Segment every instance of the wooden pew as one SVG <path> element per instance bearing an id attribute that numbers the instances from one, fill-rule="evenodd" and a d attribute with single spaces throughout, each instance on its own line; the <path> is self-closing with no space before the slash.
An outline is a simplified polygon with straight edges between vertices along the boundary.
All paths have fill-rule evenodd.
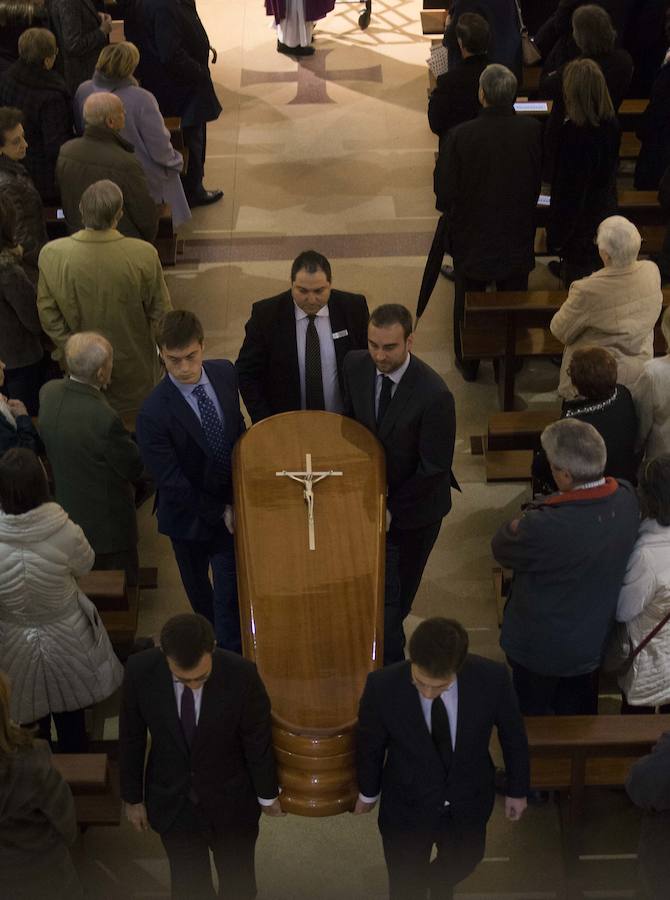
<path id="1" fill-rule="evenodd" d="M 129 606 L 128 594 L 126 584 L 126 576 L 124 570 L 94 570 L 79 578 L 78 583 L 81 590 L 95 605 L 100 612 L 107 611 L 117 611 L 128 610 Z"/>
<path id="2" fill-rule="evenodd" d="M 570 898 L 583 896 L 576 888 L 576 878 L 579 859 L 580 824 L 586 789 L 604 787 L 611 788 L 622 787 L 633 762 L 647 754 L 663 732 L 670 729 L 670 715 L 647 715 L 631 716 L 604 715 L 600 716 L 554 716 L 525 718 L 531 762 L 531 783 L 533 790 L 557 791 L 565 883 L 565 897 Z"/>
<path id="3" fill-rule="evenodd" d="M 645 111 L 649 103 L 649 99 L 626 99 L 621 104 L 617 116 L 622 131 L 636 131 L 640 118 Z M 540 100 L 529 103 L 518 100 L 516 107 L 518 114 L 533 116 L 541 120 L 545 120 L 551 112 L 553 105 L 552 100 Z M 541 109 L 537 104 L 542 104 Z"/>
<path id="4" fill-rule="evenodd" d="M 502 411 L 513 410 L 517 358 L 529 356 L 553 356 L 562 354 L 562 345 L 551 333 L 548 328 L 551 318 L 567 297 L 567 290 L 556 291 L 498 292 L 470 292 L 465 295 L 465 314 L 461 328 L 464 359 L 499 359 L 499 398 Z M 663 289 L 663 306 L 670 304 L 670 290 Z M 665 352 L 662 343 L 656 344 L 661 352 Z M 656 333 L 660 329 L 657 322 Z"/>
<path id="5" fill-rule="evenodd" d="M 54 754 L 52 760 L 54 768 L 58 770 L 72 790 L 79 827 L 93 826 L 120 825 L 121 804 L 117 780 L 111 773 L 107 754 Z"/>
<path id="6" fill-rule="evenodd" d="M 420 14 L 423 35 L 430 35 L 443 34 L 444 32 L 447 14 L 447 10 L 443 8 L 437 9 L 432 7 L 428 8 L 424 7 Z"/>
<path id="7" fill-rule="evenodd" d="M 96 606 L 114 648 L 121 659 L 125 658 L 131 651 L 136 638 L 139 608 L 139 587 L 127 586 L 124 572 L 114 570 L 110 571 L 91 571 L 77 581 L 82 590 Z M 153 575 L 155 570 L 145 570 L 145 577 Z"/>
<path id="8" fill-rule="evenodd" d="M 541 433 L 546 427 L 560 417 L 560 406 L 544 409 L 501 412 L 490 414 L 488 423 L 487 446 L 488 450 L 532 450 L 537 447 Z"/>

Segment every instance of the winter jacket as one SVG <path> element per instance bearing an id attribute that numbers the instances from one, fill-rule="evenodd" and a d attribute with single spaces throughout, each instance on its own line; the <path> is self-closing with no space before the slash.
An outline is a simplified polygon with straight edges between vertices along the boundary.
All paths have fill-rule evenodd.
<path id="1" fill-rule="evenodd" d="M 670 453 L 670 354 L 650 360 L 645 364 L 641 374 L 634 386 L 632 393 L 638 416 L 638 430 L 637 449 L 643 450 L 646 458 L 651 459 L 661 454 Z"/>
<path id="2" fill-rule="evenodd" d="M 40 250 L 48 240 L 45 224 L 42 200 L 24 165 L 0 154 L 0 195 L 12 203 L 16 212 L 15 240 L 23 247 L 22 265 L 33 282 L 37 281 L 37 262 Z"/>
<path id="3" fill-rule="evenodd" d="M 617 606 L 617 620 L 625 622 L 632 646 L 637 647 L 663 618 L 670 612 L 670 527 L 663 526 L 653 519 L 644 519 L 640 525 L 639 536 L 629 559 Z M 618 682 L 630 705 L 654 706 L 670 703 L 670 622 L 668 622 L 650 642 L 636 656 L 630 669 Z"/>
<path id="4" fill-rule="evenodd" d="M 9 515 L 0 511 L 0 668 L 6 672 L 12 684 L 11 716 L 17 723 L 30 723 L 50 713 L 80 709 L 96 703 L 111 695 L 121 683 L 123 671 L 94 605 L 79 589 L 75 578 L 91 570 L 95 555 L 80 529 L 58 505 L 49 501 L 21 515 Z"/>
<path id="5" fill-rule="evenodd" d="M 10 370 L 30 365 L 39 361 L 44 353 L 41 340 L 42 334 L 36 302 L 36 291 L 20 264 L 20 257 L 8 250 L 1 250 L 0 255 L 0 358 Z"/>

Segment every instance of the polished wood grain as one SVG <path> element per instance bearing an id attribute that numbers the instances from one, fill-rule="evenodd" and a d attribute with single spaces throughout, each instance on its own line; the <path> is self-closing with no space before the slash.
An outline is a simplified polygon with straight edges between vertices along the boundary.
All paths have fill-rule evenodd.
<path id="1" fill-rule="evenodd" d="M 256 662 L 271 699 L 283 808 L 306 815 L 329 815 L 349 808 L 355 793 L 353 769 L 353 736 L 359 699 L 368 673 L 381 664 L 382 650 L 385 513 L 385 475 L 383 451 L 376 438 L 358 423 L 333 413 L 301 411 L 274 416 L 255 425 L 238 441 L 233 458 L 235 493 L 238 582 L 244 655 Z M 306 452 L 311 454 L 314 471 L 341 470 L 342 477 L 328 477 L 314 486 L 316 550 L 308 550 L 307 512 L 301 485 L 275 473 L 283 470 L 304 471 Z"/>
<path id="2" fill-rule="evenodd" d="M 78 584 L 81 590 L 95 605 L 100 611 L 117 610 L 128 610 L 129 602 L 126 587 L 126 576 L 124 570 L 94 570 L 78 578 Z"/>

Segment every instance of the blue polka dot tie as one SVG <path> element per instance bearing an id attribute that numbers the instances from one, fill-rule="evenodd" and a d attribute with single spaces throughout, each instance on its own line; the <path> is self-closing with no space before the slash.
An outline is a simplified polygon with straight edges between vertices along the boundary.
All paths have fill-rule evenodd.
<path id="1" fill-rule="evenodd" d="M 200 414 L 202 427 L 208 444 L 224 475 L 229 479 L 231 475 L 231 464 L 230 449 L 226 440 L 224 422 L 218 415 L 215 405 L 209 397 L 204 385 L 199 385 L 193 390 L 193 394 L 196 398 Z"/>

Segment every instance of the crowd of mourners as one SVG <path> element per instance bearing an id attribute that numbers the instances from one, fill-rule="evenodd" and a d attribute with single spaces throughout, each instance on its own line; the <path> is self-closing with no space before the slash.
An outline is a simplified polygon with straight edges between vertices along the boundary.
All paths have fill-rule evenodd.
<path id="1" fill-rule="evenodd" d="M 155 245 L 160 217 L 169 209 L 175 229 L 189 220 L 192 207 L 220 201 L 223 192 L 203 188 L 207 124 L 221 112 L 208 70 L 210 44 L 191 2 L 175 17 L 171 0 L 126 0 L 118 6 L 130 41 L 110 42 L 111 16 L 88 0 L 0 0 L 0 671 L 0 743 L 0 780 L 23 785 L 16 761 L 31 753 L 43 787 L 19 808 L 0 805 L 0 848 L 19 884 L 25 878 L 26 846 L 10 846 L 13 822 L 33 815 L 35 832 L 51 829 L 42 873 L 63 872 L 63 897 L 77 897 L 79 888 L 64 848 L 75 837 L 71 799 L 36 736 L 74 754 L 89 749 L 85 710 L 115 695 L 125 673 L 94 605 L 76 583 L 90 569 L 124 570 L 129 588 L 140 583 L 136 507 L 156 490 L 159 531 L 169 536 L 192 609 L 210 621 L 218 649 L 242 651 L 236 601 L 231 451 L 244 429 L 237 386 L 254 422 L 286 409 L 322 409 L 349 414 L 379 434 L 388 458 L 387 582 L 398 583 L 398 616 L 385 622 L 397 656 L 384 662 L 402 666 L 405 620 L 450 501 L 455 424 L 452 396 L 439 376 L 412 355 L 412 321 L 407 309 L 390 303 L 369 314 L 364 296 L 333 290 L 329 260 L 310 250 L 294 261 L 289 291 L 254 306 L 237 364 L 204 360 L 204 330 L 194 314 L 173 309 Z M 527 716 L 596 714 L 603 671 L 617 679 L 622 715 L 670 713 L 670 353 L 654 356 L 656 324 L 670 352 L 670 312 L 663 314 L 663 283 L 670 279 L 670 237 L 657 258 L 640 258 L 643 238 L 635 224 L 617 213 L 621 132 L 616 114 L 626 97 L 651 98 L 636 132 L 641 144 L 633 178 L 636 190 L 658 190 L 662 208 L 670 210 L 670 2 L 521 3 L 541 58 L 539 97 L 553 102 L 545 123 L 514 110 L 523 66 L 515 0 L 453 0 L 443 40 L 450 60 L 429 99 L 428 119 L 440 141 L 434 183 L 440 219 L 421 290 L 429 296 L 440 271 L 454 282 L 454 357 L 464 379 L 475 380 L 480 362 L 464 357 L 460 337 L 467 290 L 526 290 L 534 264 L 539 195 L 545 195 L 548 266 L 568 292 L 549 328 L 564 347 L 557 383 L 561 418 L 545 429 L 533 461 L 533 499 L 492 538 L 493 557 L 513 574 L 502 622 L 501 645 L 511 672 L 514 709 Z M 403 466 L 417 452 L 416 470 L 398 475 L 382 421 L 403 378 L 418 367 L 431 400 L 406 427 Z M 667 739 L 652 758 L 658 791 L 649 791 L 644 764 L 633 772 L 628 791 L 655 821 L 644 832 L 649 850 L 670 811 Z M 664 861 L 651 851 L 641 855 L 648 897 L 666 896 Z M 411 523 L 416 495 L 406 486 L 422 479 L 426 507 L 444 490 L 434 522 Z M 356 404 L 366 365 L 375 402 L 370 424 Z M 180 116 L 185 152 L 175 150 L 165 119 Z M 142 802 L 127 799 L 135 827 L 146 828 Z M 274 341 L 297 340 L 297 355 L 286 361 Z M 413 676 L 432 671 L 409 647 Z M 455 629 L 464 650 L 452 677 L 464 666 L 468 638 Z M 522 800 L 546 800 L 524 783 Z M 359 813 L 373 807 L 376 798 L 361 794 Z M 431 441 L 431 478 L 422 453 Z M 208 657 L 206 630 L 200 661 Z"/>

